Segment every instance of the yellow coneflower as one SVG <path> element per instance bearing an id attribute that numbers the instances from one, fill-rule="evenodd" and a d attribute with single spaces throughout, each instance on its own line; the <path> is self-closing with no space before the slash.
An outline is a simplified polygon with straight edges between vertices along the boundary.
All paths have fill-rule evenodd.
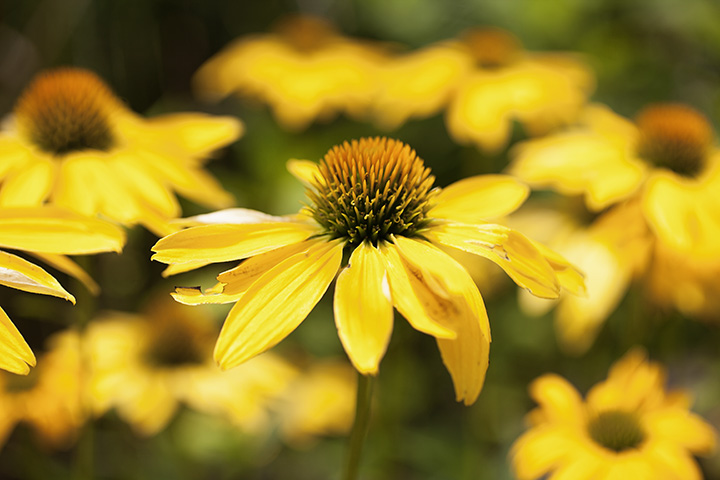
<path id="1" fill-rule="evenodd" d="M 40 441 L 55 448 L 65 448 L 76 439 L 79 429 L 85 420 L 82 402 L 81 381 L 82 368 L 79 338 L 75 331 L 66 331 L 55 335 L 48 340 L 49 349 L 40 359 L 39 365 L 28 376 L 19 376 L 0 371 L 0 409 L 3 413 L 0 417 L 0 444 L 4 444 L 8 436 L 17 424 L 22 423 L 30 425 L 37 434 Z"/>
<path id="2" fill-rule="evenodd" d="M 160 236 L 174 231 L 167 221 L 181 214 L 174 191 L 202 204 L 217 208 L 232 205 L 232 198 L 202 167 L 203 160 L 214 150 L 236 140 L 242 131 L 241 123 L 232 118 L 186 113 L 166 115 L 147 120 L 128 109 L 94 73 L 79 68 L 61 68 L 40 73 L 26 89 L 0 132 L 0 206 L 34 206 L 49 202 L 88 215 L 100 214 L 126 225 L 141 223 Z"/>
<path id="3" fill-rule="evenodd" d="M 112 408 L 140 434 L 151 435 L 163 429 L 183 404 L 199 412 L 223 417 L 246 431 L 255 432 L 268 427 L 270 401 L 280 395 L 297 374 L 296 370 L 285 361 L 271 354 L 262 356 L 231 372 L 221 372 L 212 360 L 212 348 L 217 331 L 210 318 L 202 315 L 189 315 L 187 310 L 169 299 L 153 305 L 140 315 L 115 312 L 103 315 L 89 325 L 85 339 L 87 351 L 91 359 L 89 388 L 91 408 L 98 416 Z"/>
<path id="4" fill-rule="evenodd" d="M 341 342 L 356 369 L 364 375 L 375 375 L 392 333 L 394 306 L 415 329 L 436 337 L 442 358 L 454 381 L 457 400 L 472 404 L 481 390 L 488 362 L 490 330 L 482 298 L 467 271 L 440 247 L 467 251 L 487 258 L 501 266 L 515 282 L 539 296 L 555 298 L 563 286 L 575 291 L 582 290 L 582 277 L 561 257 L 506 227 L 486 222 L 515 210 L 529 194 L 526 186 L 507 176 L 471 177 L 441 189 L 433 187 L 434 178 L 413 149 L 399 141 L 383 138 L 364 138 L 333 147 L 318 164 L 306 161 L 291 162 L 290 170 L 306 184 L 310 204 L 296 216 L 274 217 L 248 210 L 223 211 L 194 218 L 197 223 L 220 223 L 195 226 L 163 238 L 153 247 L 155 260 L 169 264 L 169 274 L 185 271 L 215 262 L 247 259 L 238 266 L 218 275 L 219 285 L 204 293 L 192 288 L 177 289 L 173 297 L 187 304 L 236 302 L 225 322 L 215 348 L 215 358 L 223 368 L 232 368 L 279 343 L 306 318 L 339 272 L 334 295 L 335 320 Z"/>
<path id="5" fill-rule="evenodd" d="M 0 208 L 0 247 L 23 251 L 39 258 L 52 266 L 85 282 L 91 289 L 94 285 L 85 272 L 65 255 L 88 254 L 109 251 L 120 251 L 125 239 L 124 232 L 116 226 L 100 220 L 85 217 L 54 207 L 18 207 L 14 208 Z M 56 279 L 40 267 L 16 255 L 0 250 L 0 284 L 28 292 L 49 295 L 63 298 L 74 303 L 74 297 L 62 287 Z M 0 308 L 0 368 L 14 373 L 25 374 L 29 373 L 29 365 L 35 366 L 35 358 L 30 348 L 4 311 Z"/>
<path id="6" fill-rule="evenodd" d="M 465 33 L 458 43 L 475 62 L 475 67 L 460 80 L 448 106 L 446 121 L 448 130 L 452 137 L 461 142 L 471 143 L 488 152 L 494 152 L 504 148 L 509 140 L 514 119 L 519 121 L 530 135 L 542 135 L 554 127 L 574 122 L 594 87 L 593 74 L 580 58 L 567 53 L 531 53 L 524 50 L 519 40 L 509 32 L 495 28 L 478 28 Z"/>
<path id="7" fill-rule="evenodd" d="M 635 196 L 641 200 L 643 217 L 659 240 L 672 248 L 696 256 L 717 256 L 720 252 L 720 198 L 717 194 L 720 184 L 720 151 L 713 143 L 713 130 L 704 116 L 688 106 L 677 104 L 651 105 L 639 114 L 634 124 L 600 105 L 588 106 L 580 126 L 557 135 L 530 141 L 519 147 L 511 172 L 536 186 L 549 186 L 567 194 L 583 194 L 590 209 L 599 210 Z"/>
<path id="8" fill-rule="evenodd" d="M 580 480 L 641 479 L 698 480 L 703 476 L 691 455 L 708 453 L 714 449 L 716 441 L 716 431 L 698 416 L 689 411 L 690 399 L 687 393 L 680 391 L 665 392 L 664 387 L 665 373 L 659 365 L 648 361 L 640 350 L 633 350 L 613 366 L 606 380 L 592 388 L 584 402 L 572 385 L 559 376 L 550 374 L 536 379 L 530 387 L 531 395 L 540 406 L 528 416 L 531 428 L 516 441 L 511 452 L 512 465 L 518 480 L 531 480 L 544 477 Z"/>
<path id="9" fill-rule="evenodd" d="M 241 38 L 211 59 L 198 72 L 195 79 L 200 94 L 211 99 L 223 98 L 233 93 L 257 99 L 269 104 L 277 120 L 287 128 L 295 130 L 303 129 L 316 119 L 327 119 L 341 112 L 356 116 L 367 111 L 376 91 L 377 66 L 383 54 L 379 48 L 341 36 L 327 21 L 316 17 L 299 16 L 287 19 L 279 24 L 275 33 Z"/>

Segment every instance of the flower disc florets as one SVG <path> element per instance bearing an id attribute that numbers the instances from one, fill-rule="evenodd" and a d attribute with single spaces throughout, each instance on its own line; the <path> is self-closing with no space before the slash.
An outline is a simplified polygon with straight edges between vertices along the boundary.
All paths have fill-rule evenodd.
<path id="1" fill-rule="evenodd" d="M 592 439 L 603 447 L 616 452 L 621 452 L 630 449 L 639 447 L 645 439 L 645 433 L 638 420 L 637 416 L 632 413 L 618 410 L 610 410 L 599 413 L 588 423 L 588 431 Z"/>
<path id="2" fill-rule="evenodd" d="M 704 166 L 706 157 L 713 140 L 713 133 L 710 123 L 702 114 L 687 106 L 678 104 L 666 104 L 647 107 L 635 119 L 640 132 L 639 142 L 637 148 L 639 156 L 657 166 L 667 168 L 683 176 L 694 176 L 700 172 Z"/>
<path id="3" fill-rule="evenodd" d="M 93 73 L 80 69 L 66 68 L 52 71 L 40 75 L 31 83 L 17 103 L 14 112 L 20 130 L 34 144 L 43 151 L 55 155 L 61 155 L 71 152 L 91 149 L 106 151 L 113 147 L 115 140 L 109 117 L 117 103 L 113 95 L 103 82 Z"/>
<path id="4" fill-rule="evenodd" d="M 319 175 L 308 194 L 313 204 L 308 208 L 315 220 L 324 227 L 332 238 L 347 238 L 349 245 L 358 245 L 365 240 L 376 244 L 392 235 L 414 236 L 430 222 L 427 213 L 432 206 L 434 178 L 412 148 L 397 140 L 376 137 L 354 140 L 332 148 L 319 163 Z"/>

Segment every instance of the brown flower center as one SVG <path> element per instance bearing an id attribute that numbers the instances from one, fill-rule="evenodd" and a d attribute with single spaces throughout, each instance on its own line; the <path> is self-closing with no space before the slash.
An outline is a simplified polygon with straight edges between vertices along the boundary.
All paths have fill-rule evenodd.
<path id="1" fill-rule="evenodd" d="M 31 142 L 44 151 L 54 155 L 61 155 L 71 152 L 91 149 L 106 151 L 113 147 L 115 140 L 110 120 L 113 111 L 119 104 L 112 93 L 96 75 L 89 71 L 73 68 L 63 68 L 42 73 L 35 78 L 18 101 L 14 110 L 19 129 Z"/>
<path id="2" fill-rule="evenodd" d="M 178 318 L 154 318 L 155 322 L 151 329 L 145 349 L 145 359 L 149 364 L 162 368 L 171 368 L 194 365 L 199 365 L 207 361 L 212 340 L 204 331 L 196 329 L 185 320 Z"/>
<path id="3" fill-rule="evenodd" d="M 321 161 L 319 167 L 320 177 L 308 192 L 312 204 L 309 209 L 316 221 L 326 229 L 328 234 L 334 238 L 345 237 L 350 245 L 358 245 L 366 240 L 376 244 L 392 235 L 413 236 L 430 222 L 427 213 L 432 206 L 431 201 L 436 192 L 433 188 L 434 178 L 423 162 L 409 146 L 397 140 L 376 137 L 354 140 L 332 148 Z"/>
<path id="4" fill-rule="evenodd" d="M 285 40 L 289 44 L 299 51 L 304 52 L 311 52 L 320 48 L 337 36 L 336 32 L 332 25 L 325 20 L 318 17 L 304 16 L 294 16 L 282 20 L 276 25 L 275 29 Z"/>
<path id="5" fill-rule="evenodd" d="M 639 156 L 657 166 L 669 169 L 683 176 L 694 176 L 701 172 L 704 166 L 706 157 L 713 140 L 713 132 L 710 124 L 706 117 L 699 112 L 687 106 L 679 104 L 660 104 L 647 107 L 638 114 L 636 122 L 640 132 L 637 148 L 637 152 Z"/>
<path id="6" fill-rule="evenodd" d="M 479 65 L 486 68 L 496 68 L 504 66 L 514 62 L 521 54 L 523 48 L 520 40 L 509 32 L 498 28 L 488 28 L 474 29 L 467 32 L 462 37 L 465 44 L 472 53 Z"/>
<path id="7" fill-rule="evenodd" d="M 609 410 L 597 414 L 588 424 L 588 432 L 591 438 L 598 444 L 605 448 L 616 452 L 620 452 L 639 447 L 645 439 L 646 435 L 638 419 L 636 414 L 619 410 Z"/>

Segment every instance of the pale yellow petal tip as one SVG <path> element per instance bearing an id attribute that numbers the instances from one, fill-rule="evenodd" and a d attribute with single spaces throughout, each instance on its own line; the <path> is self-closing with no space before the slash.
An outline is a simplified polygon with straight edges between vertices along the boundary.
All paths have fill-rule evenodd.
<path id="1" fill-rule="evenodd" d="M 289 159 L 286 164 L 286 168 L 291 174 L 305 185 L 308 186 L 318 181 L 319 177 L 318 172 L 318 167 L 317 163 L 308 160 L 294 159 Z"/>

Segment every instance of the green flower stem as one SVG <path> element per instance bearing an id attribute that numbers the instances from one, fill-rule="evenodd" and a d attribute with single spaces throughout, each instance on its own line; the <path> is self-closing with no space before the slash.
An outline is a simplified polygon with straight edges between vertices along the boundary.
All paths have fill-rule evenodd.
<path id="1" fill-rule="evenodd" d="M 368 430 L 370 411 L 374 381 L 374 377 L 358 374 L 356 409 L 355 418 L 349 441 L 349 448 L 343 476 L 343 480 L 356 480 L 358 477 L 358 472 L 364 440 Z"/>

